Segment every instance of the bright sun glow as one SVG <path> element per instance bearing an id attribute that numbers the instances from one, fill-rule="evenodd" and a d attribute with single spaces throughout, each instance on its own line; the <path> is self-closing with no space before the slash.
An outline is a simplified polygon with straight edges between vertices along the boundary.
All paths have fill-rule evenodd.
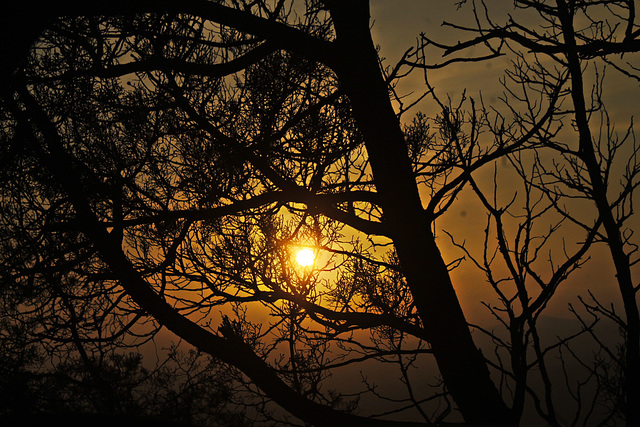
<path id="1" fill-rule="evenodd" d="M 313 264 L 315 259 L 315 256 L 314 251 L 308 248 L 304 248 L 300 250 L 299 250 L 296 256 L 296 262 L 302 266 L 309 266 Z"/>

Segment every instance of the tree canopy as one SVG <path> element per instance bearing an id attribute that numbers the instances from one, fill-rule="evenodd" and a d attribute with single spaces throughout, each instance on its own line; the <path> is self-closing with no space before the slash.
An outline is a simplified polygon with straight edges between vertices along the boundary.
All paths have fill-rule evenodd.
<path id="1" fill-rule="evenodd" d="M 208 376 L 191 358 L 172 355 L 175 369 L 194 369 L 182 383 L 162 370 L 153 377 L 162 402 L 173 386 L 213 384 L 208 397 L 222 415 L 200 421 L 372 425 L 457 422 L 516 425 L 528 410 L 552 425 L 579 422 L 640 424 L 640 318 L 638 312 L 633 205 L 640 167 L 633 123 L 620 132 L 608 114 L 604 80 L 606 67 L 631 88 L 640 80 L 636 58 L 640 37 L 634 1 L 513 1 L 512 13 L 501 23 L 488 2 L 459 2 L 475 24 L 444 23 L 463 37 L 451 45 L 425 31 L 395 65 L 385 63 L 372 39 L 368 0 L 184 1 L 132 1 L 103 4 L 63 1 L 33 16 L 26 1 L 15 14 L 17 43 L 4 47 L 0 195 L 3 349 L 27 351 L 35 345 L 53 366 L 66 359 L 76 361 L 80 372 L 100 390 L 96 412 L 127 413 L 124 402 L 107 404 L 122 382 L 108 380 L 114 371 L 148 375 L 135 355 L 122 353 L 145 345 L 165 329 L 211 359 Z M 567 336 L 545 336 L 539 322 L 558 290 L 601 249 L 614 266 L 623 315 L 596 297 L 583 298 L 595 284 L 585 283 L 570 307 L 579 327 Z M 434 72 L 509 57 L 500 105 L 486 105 L 481 96 L 446 97 L 432 84 Z M 500 326 L 468 325 L 454 271 L 462 266 L 479 270 L 478 281 L 488 288 L 487 307 Z M 463 233 L 441 229 L 440 222 L 463 197 L 474 197 L 482 208 L 479 245 L 467 244 Z M 618 351 L 597 334 L 596 323 L 610 322 L 622 332 Z M 407 97 L 400 89 L 403 79 L 422 73 L 422 90 Z M 599 352 L 592 358 L 573 351 L 572 342 L 588 337 Z M 398 379 L 390 395 L 368 379 L 381 373 Z M 378 413 L 358 406 L 367 399 L 385 404 Z M 557 399 L 564 392 L 575 402 L 570 414 Z M 363 376 L 353 383 L 340 380 L 346 370 Z M 445 244 L 458 249 L 459 257 L 442 256 Z M 313 251 L 303 264 L 296 258 L 301 248 Z M 555 359 L 562 360 L 562 379 L 553 375 Z M 202 400 L 186 393 L 183 401 L 202 406 Z"/>

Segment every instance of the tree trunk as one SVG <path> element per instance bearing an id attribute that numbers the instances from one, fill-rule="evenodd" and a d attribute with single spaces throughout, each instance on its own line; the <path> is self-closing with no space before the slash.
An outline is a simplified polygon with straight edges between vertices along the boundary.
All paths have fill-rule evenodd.
<path id="1" fill-rule="evenodd" d="M 558 0 L 558 7 L 566 50 L 565 54 L 571 78 L 571 93 L 575 111 L 575 121 L 579 136 L 579 148 L 580 156 L 588 171 L 592 189 L 592 197 L 596 206 L 606 233 L 606 239 L 613 261 L 626 317 L 625 345 L 626 343 L 625 376 L 623 391 L 625 398 L 625 412 L 627 425 L 636 426 L 640 425 L 640 359 L 640 316 L 636 299 L 636 292 L 633 285 L 629 260 L 625 252 L 620 229 L 613 214 L 607 196 L 607 187 L 601 175 L 602 171 L 595 154 L 588 120 L 580 58 L 578 57 L 572 13 L 564 0 Z"/>
<path id="2" fill-rule="evenodd" d="M 328 2 L 336 33 L 336 43 L 341 51 L 342 62 L 335 68 L 343 89 L 350 98 L 354 114 L 364 138 L 384 215 L 383 221 L 390 231 L 405 275 L 427 334 L 444 382 L 466 421 L 475 424 L 506 424 L 515 422 L 491 379 L 484 357 L 475 345 L 450 279 L 447 267 L 436 245 L 430 222 L 425 216 L 400 125 L 389 99 L 388 89 L 379 66 L 377 53 L 370 35 L 368 0 L 338 1 Z"/>

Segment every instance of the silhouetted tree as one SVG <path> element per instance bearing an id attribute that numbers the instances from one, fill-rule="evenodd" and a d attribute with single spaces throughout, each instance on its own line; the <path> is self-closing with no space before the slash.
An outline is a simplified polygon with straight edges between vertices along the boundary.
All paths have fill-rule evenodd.
<path id="1" fill-rule="evenodd" d="M 636 3 L 632 1 L 514 1 L 514 7 L 530 15 L 512 15 L 504 22 L 492 18 L 491 7 L 481 1 L 471 1 L 477 27 L 465 27 L 452 24 L 447 25 L 474 35 L 455 45 L 437 44 L 425 37 L 419 46 L 422 50 L 434 44 L 452 58 L 447 62 L 481 61 L 506 54 L 514 55 L 514 68 L 509 75 L 514 83 L 504 96 L 516 111 L 522 104 L 529 114 L 514 114 L 517 120 L 526 122 L 537 114 L 537 106 L 531 102 L 539 93 L 553 90 L 562 82 L 561 96 L 553 119 L 561 124 L 571 119 L 572 128 L 551 134 L 537 134 L 546 150 L 536 150 L 530 172 L 521 173 L 522 177 L 544 194 L 560 217 L 586 231 L 589 240 L 605 243 L 611 256 L 624 312 L 624 318 L 591 295 L 590 301 L 582 303 L 589 313 L 597 318 L 608 318 L 620 327 L 625 340 L 621 355 L 597 340 L 612 364 L 619 365 L 618 391 L 622 393 L 620 402 L 614 405 L 629 425 L 640 425 L 640 410 L 636 402 L 640 401 L 640 319 L 637 294 L 640 287 L 633 282 L 633 267 L 637 262 L 637 244 L 633 239 L 632 217 L 634 192 L 639 183 L 640 167 L 632 117 L 627 129 L 620 132 L 606 107 L 604 90 L 606 66 L 631 84 L 636 84 L 639 78 L 635 55 L 638 51 L 640 30 L 636 21 Z M 467 49 L 481 45 L 488 52 L 474 57 L 466 56 Z M 593 370 L 594 376 L 599 370 L 600 362 Z M 420 65 L 424 67 L 428 64 L 421 58 Z M 586 331 L 592 331 L 583 320 Z"/>
<path id="2" fill-rule="evenodd" d="M 79 425 L 83 422 L 98 425 L 109 425 L 115 422 L 136 425 L 135 423 L 172 426 L 231 425 L 248 425 L 241 406 L 233 403 L 233 375 L 219 364 L 192 350 L 185 353 L 174 347 L 167 349 L 161 362 L 143 364 L 142 354 L 135 352 L 126 353 L 120 348 L 105 349 L 91 354 L 80 343 L 76 343 L 81 350 L 74 353 L 58 351 L 53 353 L 45 351 L 36 342 L 31 342 L 33 335 L 24 329 L 16 329 L 16 323 L 5 322 L 0 329 L 0 420 L 7 425 L 39 425 L 44 422 L 53 423 L 52 418 L 63 420 L 66 425 Z M 103 417 L 90 417 L 94 413 Z"/>
<path id="3" fill-rule="evenodd" d="M 2 278 L 6 317 L 29 326 L 31 333 L 53 354 L 78 354 L 94 381 L 103 377 L 93 357 L 106 349 L 140 345 L 164 327 L 191 345 L 238 370 L 235 381 L 254 394 L 242 402 L 266 419 L 294 421 L 270 409 L 271 400 L 295 417 L 313 425 L 386 425 L 378 416 L 412 408 L 428 423 L 445 421 L 455 407 L 467 422 L 479 424 L 516 424 L 522 413 L 530 363 L 525 358 L 531 335 L 537 363 L 543 370 L 546 350 L 537 342 L 535 321 L 561 281 L 580 264 L 598 229 L 587 228 L 587 242 L 567 257 L 548 280 L 539 279 L 540 294 L 530 300 L 524 280 L 534 260 L 520 254 L 539 250 L 529 231 L 541 205 L 528 201 L 521 231 L 525 236 L 518 254 L 498 237 L 498 246 L 511 272 L 514 293 L 501 295 L 510 316 L 512 368 L 497 371 L 514 374 L 516 390 L 512 399 L 503 395 L 490 376 L 488 363 L 474 342 L 444 261 L 435 239 L 435 224 L 470 182 L 500 231 L 503 209 L 485 197 L 472 175 L 506 156 L 547 146 L 560 121 L 558 100 L 567 95 L 563 73 L 538 90 L 537 102 L 514 122 L 472 102 L 467 111 L 439 101 L 441 113 L 433 119 L 420 114 L 404 125 L 398 117 L 409 110 L 393 87 L 405 68 L 427 68 L 408 53 L 396 68 L 384 71 L 371 38 L 368 1 L 135 1 L 88 5 L 64 2 L 24 26 L 20 42 L 9 49 L 2 96 Z M 403 396 L 386 397 L 364 377 L 360 391 L 341 392 L 330 379 L 342 367 L 374 362 L 393 362 L 405 387 Z M 367 393 L 395 402 L 388 413 L 355 415 L 357 397 Z M 434 387 L 413 375 L 426 358 L 435 360 L 442 382 Z M 318 254 L 313 267 L 294 266 L 295 249 L 307 246 Z M 549 404 L 541 413 L 555 423 Z M 510 311 L 514 300 L 520 301 L 520 312 Z M 489 275 L 492 265 L 479 263 Z"/>

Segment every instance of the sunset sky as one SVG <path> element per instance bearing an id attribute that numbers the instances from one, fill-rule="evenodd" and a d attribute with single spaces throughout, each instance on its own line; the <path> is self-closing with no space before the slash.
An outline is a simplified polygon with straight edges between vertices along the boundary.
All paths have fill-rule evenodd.
<path id="1" fill-rule="evenodd" d="M 529 391 L 547 380 L 544 362 L 560 384 L 559 408 L 567 397 L 557 341 L 582 330 L 570 307 L 589 317 L 580 300 L 594 294 L 602 304 L 624 314 L 610 251 L 602 241 L 595 244 L 547 304 L 530 308 L 538 295 L 554 294 L 544 281 L 582 246 L 588 226 L 608 215 L 608 204 L 618 196 L 626 162 L 640 164 L 640 149 L 633 155 L 640 85 L 601 61 L 583 61 L 587 104 L 595 81 L 606 74 L 602 90 L 608 118 L 597 109 L 589 121 L 576 118 L 568 82 L 549 72 L 526 88 L 526 101 L 518 100 L 516 83 L 504 80 L 517 56 L 504 47 L 505 56 L 478 62 L 460 62 L 424 73 L 417 67 L 394 87 L 404 106 L 417 103 L 400 117 L 402 130 L 386 100 L 386 87 L 377 70 L 374 51 L 356 43 L 369 40 L 355 8 L 332 8 L 334 23 L 308 24 L 315 36 L 336 25 L 336 43 L 305 38 L 265 19 L 204 2 L 218 16 L 197 21 L 187 14 L 142 13 L 134 19 L 71 18 L 46 35 L 1 99 L 9 148 L 26 133 L 25 158 L 6 155 L 17 179 L 5 178 L 0 218 L 10 231 L 2 234 L 7 276 L 25 303 L 47 308 L 12 314 L 32 319 L 38 334 L 48 315 L 55 319 L 52 335 L 73 331 L 64 358 L 81 352 L 85 341 L 102 358 L 102 329 L 141 343 L 159 329 L 160 334 L 136 348 L 150 365 L 162 359 L 172 343 L 192 348 L 238 369 L 251 383 L 296 417 L 305 418 L 281 404 L 316 399 L 324 406 L 338 405 L 318 394 L 317 384 L 329 384 L 349 399 L 361 392 L 364 415 L 375 417 L 388 406 L 409 420 L 433 409 L 447 417 L 451 395 L 462 414 L 464 405 L 481 414 L 487 401 L 499 402 L 497 414 L 529 406 L 524 425 L 533 411 Z M 371 33 L 387 71 L 393 69 L 404 53 L 417 45 L 420 36 L 449 45 L 471 39 L 477 33 L 442 27 L 443 21 L 474 28 L 471 0 L 459 9 L 454 0 L 371 0 Z M 610 174 L 610 193 L 599 211 L 585 189 L 600 179 L 602 152 L 578 143 L 578 132 L 612 142 L 603 125 L 608 119 L 620 136 L 630 130 Z M 485 0 L 492 20 L 503 24 L 510 14 L 525 28 L 545 32 L 536 13 L 514 9 L 512 0 Z M 536 213 L 529 250 L 515 250 L 528 201 Z M 429 47 L 427 64 L 487 53 L 477 46 L 444 59 L 439 48 Z M 610 346 L 622 342 L 615 322 L 605 318 L 599 331 Z M 463 102 L 461 126 L 444 126 L 441 113 Z M 546 114 L 553 82 L 562 81 L 561 104 Z M 522 287 L 500 257 L 522 260 Z M 413 141 L 410 125 L 423 114 L 430 126 Z M 596 341 L 584 334 L 573 347 L 590 355 Z M 122 319 L 135 318 L 144 334 L 128 336 Z M 625 237 L 640 229 L 638 214 L 626 221 Z M 577 173 L 557 176 L 539 171 L 559 165 Z M 23 209 L 37 211 L 36 220 L 9 217 Z M 292 42 L 281 35 L 296 35 L 300 46 L 318 48 L 315 57 Z M 446 189 L 433 210 L 423 209 L 441 187 Z M 640 68 L 636 52 L 615 60 Z M 498 236 L 490 210 L 504 221 L 505 233 Z M 472 104 L 483 125 L 469 131 Z M 22 296 L 22 281 L 45 296 Z M 534 55 L 512 42 L 527 65 Z M 490 393 L 470 393 L 468 384 L 487 386 Z M 511 143 L 533 128 L 533 137 L 521 145 Z M 623 251 L 632 252 L 640 237 L 633 235 Z M 355 74 L 345 51 L 361 61 Z M 510 242 L 503 253 L 496 247 L 500 236 Z M 559 196 L 556 211 L 543 192 Z M 483 272 L 482 254 L 495 262 Z M 555 64 L 540 54 L 546 73 Z M 417 399 L 410 390 L 413 380 L 421 386 Z M 374 382 L 391 398 L 378 399 Z M 616 355 L 611 357 L 610 371 L 622 365 Z M 572 217 L 562 223 L 559 211 L 566 208 Z M 84 305 L 106 312 L 101 319 Z M 493 290 L 486 275 L 500 283 Z M 522 393 L 513 397 L 511 383 Z M 538 348 L 536 324 L 542 337 Z"/>
<path id="2" fill-rule="evenodd" d="M 415 45 L 420 32 L 434 40 L 452 44 L 466 39 L 464 33 L 441 25 L 443 21 L 474 27 L 470 1 L 459 10 L 453 2 L 401 0 L 397 1 L 371 0 L 372 32 L 374 40 L 380 47 L 381 56 L 386 58 L 386 65 L 393 67 L 407 49 Z M 439 97 L 458 100 L 465 89 L 467 96 L 478 100 L 482 97 L 486 105 L 504 111 L 504 105 L 500 99 L 504 90 L 500 82 L 505 70 L 510 68 L 511 57 L 504 56 L 479 63 L 460 63 L 429 72 L 429 78 Z M 577 295 L 585 296 L 588 289 L 604 299 L 619 303 L 611 258 L 605 247 L 601 245 L 591 251 L 590 260 L 582 269 L 573 273 L 569 280 L 559 290 L 546 312 L 549 316 L 573 319 L 567 308 L 570 302 L 577 304 Z M 639 114 L 640 85 L 623 76 L 609 66 L 606 76 L 603 95 L 612 121 L 619 131 L 624 131 L 631 122 L 631 118 Z M 466 191 L 439 224 L 440 228 L 451 231 L 457 239 L 464 240 L 478 248 L 482 241 L 484 228 L 486 224 L 486 214 L 477 197 Z M 454 283 L 470 320 L 483 318 L 488 312 L 477 303 L 487 298 L 484 275 L 467 262 L 453 273 Z M 510 13 L 520 22 L 539 25 L 540 21 L 536 15 L 520 10 L 515 12 L 512 1 L 490 0 L 485 2 L 488 6 L 489 14 L 496 23 L 502 23 Z M 417 71 L 405 79 L 399 86 L 406 93 L 421 94 L 424 87 L 421 71 Z M 450 246 L 448 237 L 441 234 L 439 241 L 442 252 L 451 260 L 461 255 L 460 251 Z M 432 115 L 438 112 L 438 107 L 432 99 L 428 97 L 414 109 L 413 113 L 419 110 Z M 488 167 L 475 176 L 490 182 L 493 176 L 493 167 Z M 502 191 L 508 198 L 512 194 L 507 185 L 508 178 L 500 181 Z M 640 219 L 636 216 L 629 221 L 636 230 L 640 225 Z M 433 51 L 432 63 L 440 63 L 444 60 Z M 569 233 L 567 240 L 580 241 L 582 237 Z M 576 133 L 568 132 L 567 138 L 576 138 Z M 589 77 L 593 68 L 592 64 L 584 76 Z M 407 113 L 403 120 L 409 120 L 413 114 Z M 636 64 L 632 56 L 624 58 Z M 469 53 L 478 53 L 477 49 L 470 49 Z"/>

